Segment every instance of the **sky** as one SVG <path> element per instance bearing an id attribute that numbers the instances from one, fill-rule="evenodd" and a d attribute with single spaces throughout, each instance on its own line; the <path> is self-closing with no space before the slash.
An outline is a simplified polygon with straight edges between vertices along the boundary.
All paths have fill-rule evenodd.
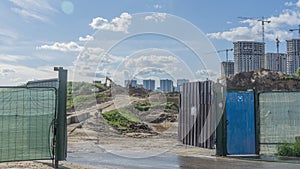
<path id="1" fill-rule="evenodd" d="M 210 0 L 93 0 L 86 1 L 81 0 L 2 0 L 0 4 L 0 85 L 19 85 L 31 80 L 52 78 L 57 76 L 53 69 L 56 65 L 68 69 L 69 75 L 68 79 L 72 81 L 89 81 L 108 76 L 121 84 L 126 79 L 157 79 L 162 78 L 176 80 L 182 78 L 197 80 L 218 77 L 220 66 L 219 62 L 225 59 L 225 53 L 216 51 L 232 48 L 234 42 L 239 40 L 256 41 L 262 41 L 262 26 L 258 19 L 264 18 L 272 22 L 265 24 L 265 34 L 266 52 L 276 52 L 276 38 L 280 39 L 280 52 L 286 52 L 285 40 L 298 37 L 298 31 L 290 32 L 291 28 L 297 28 L 300 23 L 300 0 L 228 0 L 224 1 Z M 233 60 L 233 53 L 229 51 L 229 59 Z M 252 19 L 242 19 L 238 17 L 246 17 Z"/>

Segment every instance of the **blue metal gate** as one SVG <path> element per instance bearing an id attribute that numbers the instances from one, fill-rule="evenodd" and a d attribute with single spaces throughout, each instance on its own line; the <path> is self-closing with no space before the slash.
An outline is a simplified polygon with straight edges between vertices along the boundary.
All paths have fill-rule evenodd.
<path id="1" fill-rule="evenodd" d="M 227 130 L 227 154 L 256 154 L 255 139 L 255 123 L 254 98 L 254 94 L 251 90 L 251 92 L 227 92 L 226 99 L 226 108 Z"/>

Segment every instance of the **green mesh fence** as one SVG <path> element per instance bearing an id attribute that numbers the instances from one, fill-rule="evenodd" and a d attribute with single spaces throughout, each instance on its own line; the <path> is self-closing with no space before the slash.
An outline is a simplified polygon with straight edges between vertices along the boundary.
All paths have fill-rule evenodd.
<path id="1" fill-rule="evenodd" d="M 49 159 L 53 158 L 52 146 L 53 136 L 53 119 L 55 118 L 56 104 L 56 93 L 54 88 L 0 88 L 0 161 L 15 161 L 26 160 Z"/>
<path id="2" fill-rule="evenodd" d="M 259 98 L 260 125 L 260 154 L 273 154 L 277 152 L 278 145 L 286 142 L 289 143 L 295 143 L 295 136 L 300 136 L 300 111 L 299 107 L 300 101 L 300 92 L 272 92 L 268 93 L 260 93 Z"/>

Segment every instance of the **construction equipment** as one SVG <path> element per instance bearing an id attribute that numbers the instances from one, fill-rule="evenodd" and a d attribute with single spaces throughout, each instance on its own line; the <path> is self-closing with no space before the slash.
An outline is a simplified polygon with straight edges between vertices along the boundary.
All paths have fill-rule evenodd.
<path id="1" fill-rule="evenodd" d="M 257 18 L 243 17 L 238 17 L 238 18 L 246 20 L 254 20 L 258 21 L 262 23 L 262 41 L 264 44 L 264 27 L 265 23 L 269 23 L 272 21 L 268 20 L 266 20 L 263 16 L 261 19 Z"/>
<path id="2" fill-rule="evenodd" d="M 290 29 L 288 30 L 292 32 L 298 30 L 298 35 L 300 39 L 300 24 L 298 29 Z"/>
<path id="3" fill-rule="evenodd" d="M 233 51 L 233 48 L 229 48 L 231 49 L 218 50 L 217 53 L 226 52 L 226 62 L 228 62 L 228 53 L 229 51 Z"/>
<path id="4" fill-rule="evenodd" d="M 111 87 L 111 86 L 113 82 L 109 77 L 106 77 L 105 82 L 105 86 L 110 87 Z M 109 81 L 109 85 L 108 83 Z"/>
<path id="5" fill-rule="evenodd" d="M 271 21 L 269 20 L 267 20 L 263 17 L 260 18 L 262 19 L 256 18 L 242 17 L 238 17 L 238 18 L 246 20 L 255 20 L 259 22 L 261 22 L 262 29 L 261 33 L 262 31 L 262 41 L 264 47 L 265 45 L 265 23 L 271 23 Z M 267 59 L 265 53 L 263 53 L 264 63 L 265 61 L 264 65 L 265 69 L 267 66 L 267 61 L 266 61 Z"/>
<path id="6" fill-rule="evenodd" d="M 226 52 L 226 71 L 225 76 L 229 76 L 228 67 L 229 67 L 228 64 L 229 64 L 228 61 L 228 53 L 229 51 L 233 51 L 233 48 L 229 48 L 231 49 L 218 50 L 217 53 Z"/>

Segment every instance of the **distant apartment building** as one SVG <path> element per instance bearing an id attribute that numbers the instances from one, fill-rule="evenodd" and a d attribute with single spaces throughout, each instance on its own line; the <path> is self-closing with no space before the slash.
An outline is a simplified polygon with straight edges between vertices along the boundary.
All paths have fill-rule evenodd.
<path id="1" fill-rule="evenodd" d="M 177 81 L 177 85 L 175 89 L 175 91 L 179 92 L 182 91 L 182 87 L 183 83 L 189 83 L 189 80 L 187 79 L 178 79 Z"/>
<path id="2" fill-rule="evenodd" d="M 263 68 L 264 68 L 264 57 L 265 49 L 264 44 L 263 42 L 245 41 L 237 41 L 239 42 L 234 42 L 234 73 L 243 72 L 247 72 L 258 69 Z"/>
<path id="3" fill-rule="evenodd" d="M 160 81 L 160 90 L 163 92 L 173 92 L 173 81 L 168 79 L 163 79 L 161 80 Z"/>
<path id="4" fill-rule="evenodd" d="M 287 73 L 287 55 L 284 53 L 266 53 L 265 58 L 265 68 L 270 70 L 273 71 L 279 71 L 285 73 Z"/>
<path id="5" fill-rule="evenodd" d="M 222 77 L 225 76 L 235 75 L 234 74 L 234 62 L 230 61 L 226 62 L 225 61 L 221 62 L 221 73 Z"/>
<path id="6" fill-rule="evenodd" d="M 155 89 L 155 80 L 147 79 L 149 80 L 143 80 L 143 86 L 145 89 L 154 91 Z"/>
<path id="7" fill-rule="evenodd" d="M 299 67 L 300 67 L 300 39 L 291 39 L 286 41 L 287 43 L 287 73 L 290 74 L 294 75 Z"/>
<path id="8" fill-rule="evenodd" d="M 137 80 L 125 80 L 125 87 L 137 87 Z"/>

